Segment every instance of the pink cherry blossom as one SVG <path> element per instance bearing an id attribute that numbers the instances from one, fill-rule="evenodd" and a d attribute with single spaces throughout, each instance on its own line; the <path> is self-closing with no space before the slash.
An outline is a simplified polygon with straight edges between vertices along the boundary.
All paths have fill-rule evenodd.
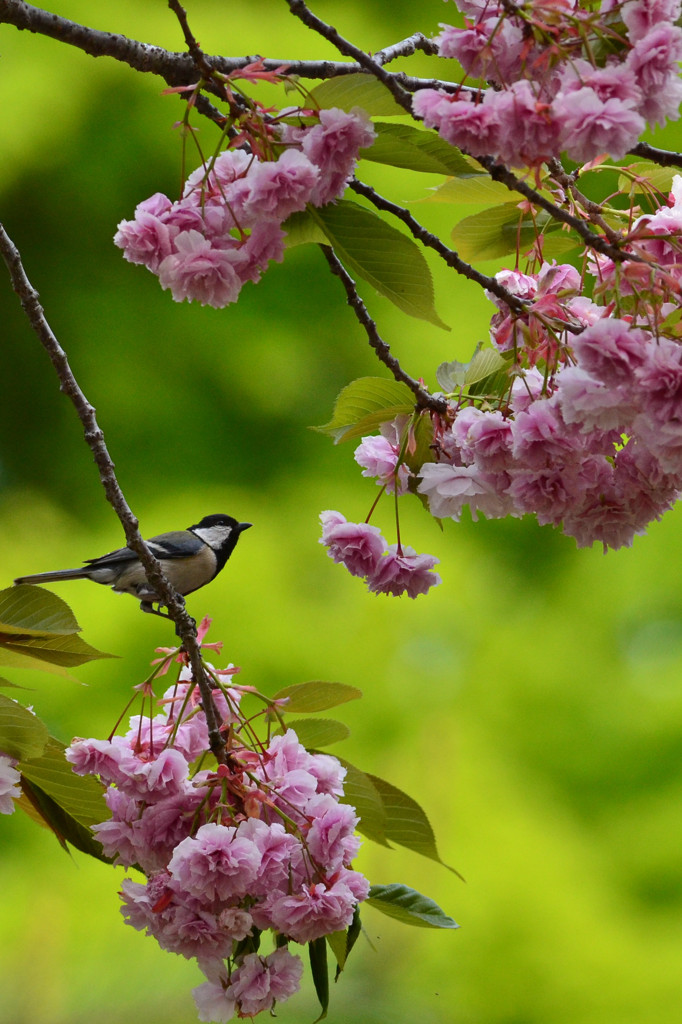
<path id="1" fill-rule="evenodd" d="M 234 251 L 215 248 L 210 241 L 194 229 L 179 233 L 175 239 L 176 252 L 165 257 L 158 268 L 160 285 L 164 289 L 170 289 L 175 301 L 196 300 L 201 304 L 221 308 L 237 300 L 242 284 L 234 265 L 242 261 L 235 259 Z"/>
<path id="2" fill-rule="evenodd" d="M 398 545 L 390 545 L 386 554 L 379 562 L 375 570 L 367 579 L 369 592 L 400 596 L 405 593 L 413 599 L 422 594 L 426 594 L 431 587 L 441 583 L 441 576 L 431 571 L 439 560 L 427 554 L 417 554 L 415 550 L 403 545 L 399 550 Z"/>
<path id="3" fill-rule="evenodd" d="M 169 884 L 175 891 L 188 893 L 201 901 L 225 900 L 233 896 L 242 897 L 247 893 L 258 872 L 261 857 L 257 847 L 250 838 L 241 838 L 238 828 L 209 823 L 200 827 L 195 836 L 183 840 L 174 850 L 168 865 L 171 880 Z"/>
<path id="4" fill-rule="evenodd" d="M 17 761 L 4 754 L 0 753 L 0 813 L 5 814 L 10 814 L 14 812 L 15 808 L 15 802 L 21 795 L 20 782 L 21 778 L 20 774 L 15 768 Z"/>
<path id="5" fill-rule="evenodd" d="M 339 512 L 327 511 L 320 514 L 323 530 L 321 541 L 328 549 L 328 554 L 335 562 L 342 562 L 352 575 L 364 577 L 373 575 L 377 568 L 379 561 L 387 549 L 387 545 L 378 528 L 365 523 L 349 523 Z"/>
<path id="6" fill-rule="evenodd" d="M 406 493 L 409 470 L 406 465 L 401 465 L 396 473 L 396 469 L 399 453 L 399 447 L 390 443 L 386 437 L 374 435 L 362 438 L 361 442 L 354 454 L 355 461 L 363 468 L 362 475 L 366 477 L 376 477 L 378 484 L 385 486 L 387 493 L 393 493 L 397 486 L 398 495 Z"/>

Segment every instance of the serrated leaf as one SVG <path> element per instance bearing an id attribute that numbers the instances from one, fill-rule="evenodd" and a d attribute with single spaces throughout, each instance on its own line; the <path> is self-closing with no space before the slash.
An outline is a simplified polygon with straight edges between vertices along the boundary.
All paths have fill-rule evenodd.
<path id="1" fill-rule="evenodd" d="M 311 681 L 293 685 L 280 689 L 272 699 L 279 700 L 288 697 L 288 701 L 282 710 L 286 713 L 293 712 L 298 714 L 305 713 L 314 713 L 332 708 L 352 700 L 362 697 L 362 691 L 354 687 L 342 683 L 323 681 Z"/>
<path id="2" fill-rule="evenodd" d="M 666 195 L 671 191 L 673 176 L 680 173 L 678 168 L 660 166 L 650 161 L 643 160 L 627 165 L 628 174 L 621 174 L 618 179 L 618 190 L 623 193 L 630 194 L 645 192 L 658 191 Z M 632 181 L 631 174 L 642 180 Z"/>
<path id="3" fill-rule="evenodd" d="M 73 667 L 93 660 L 114 657 L 114 655 L 99 651 L 84 641 L 76 633 L 64 636 L 34 636 L 21 639 L 18 636 L 14 642 L 2 642 L 3 649 L 10 652 L 27 654 L 42 661 L 66 667 Z"/>
<path id="4" fill-rule="evenodd" d="M 451 178 L 436 188 L 431 190 L 428 195 L 418 200 L 423 203 L 438 203 L 478 205 L 490 206 L 499 204 L 508 199 L 509 191 L 506 186 L 499 182 L 493 180 L 486 174 L 475 174 L 470 170 L 469 175 Z"/>
<path id="5" fill-rule="evenodd" d="M 48 795 L 60 808 L 77 822 L 87 828 L 110 818 L 110 813 L 103 798 L 104 788 L 93 776 L 77 776 L 64 756 L 65 746 L 53 737 L 49 738 L 44 750 L 40 756 L 28 758 L 22 758 L 18 767 L 24 777 Z"/>
<path id="6" fill-rule="evenodd" d="M 327 948 L 325 936 L 312 940 L 308 943 L 311 968 L 314 985 L 322 1012 L 313 1024 L 317 1024 L 326 1017 L 329 1003 L 329 981 L 327 963 Z"/>
<path id="7" fill-rule="evenodd" d="M 0 694 L 0 751 L 18 760 L 28 757 L 39 757 L 45 749 L 49 738 L 47 727 L 38 717 L 16 701 L 10 698 Z"/>
<path id="8" fill-rule="evenodd" d="M 410 389 L 403 383 L 376 377 L 364 377 L 355 380 L 342 389 L 337 397 L 332 418 L 327 424 L 311 428 L 334 437 L 335 443 L 362 435 L 358 433 L 358 427 L 380 417 L 373 428 L 367 428 L 366 433 L 376 428 L 383 422 L 390 422 L 396 415 L 413 413 L 415 401 L 414 396 Z"/>
<path id="9" fill-rule="evenodd" d="M 385 835 L 388 840 L 392 841 L 439 863 L 454 873 L 459 873 L 442 861 L 437 849 L 434 833 L 426 814 L 416 801 L 401 790 L 384 780 L 366 772 L 368 779 L 372 782 L 380 796 L 385 814 Z"/>
<path id="10" fill-rule="evenodd" d="M 300 743 L 308 749 L 313 748 L 323 748 L 345 739 L 350 735 L 350 730 L 344 723 L 331 719 L 316 719 L 297 719 L 286 722 L 287 727 L 295 732 Z"/>
<path id="11" fill-rule="evenodd" d="M 60 598 L 44 588 L 26 584 L 22 584 L 0 591 L 0 633 L 33 635 L 68 634 L 80 631 L 80 627 L 69 606 Z"/>
<path id="12" fill-rule="evenodd" d="M 345 759 L 338 757 L 339 761 L 346 770 L 346 775 L 344 781 L 344 794 L 341 798 L 341 802 L 353 806 L 360 819 L 357 830 L 367 838 L 389 849 L 391 844 L 386 841 L 386 815 L 381 796 L 369 777 L 354 765 Z"/>
<path id="13" fill-rule="evenodd" d="M 428 265 L 421 250 L 414 241 L 371 211 L 355 203 L 344 200 L 316 208 L 310 208 L 311 217 L 317 219 L 338 257 L 350 272 L 361 277 L 404 312 L 413 317 L 425 320 L 446 330 L 450 329 L 440 318 L 435 310 L 433 282 Z"/>
<path id="14" fill-rule="evenodd" d="M 377 136 L 372 146 L 362 151 L 360 155 L 365 160 L 422 172 L 468 177 L 477 173 L 459 150 L 449 144 L 434 132 L 422 130 L 411 125 L 381 122 L 375 122 L 374 126 Z"/>
<path id="15" fill-rule="evenodd" d="M 450 917 L 431 899 L 404 885 L 395 883 L 387 885 L 372 885 L 366 903 L 387 915 L 410 925 L 429 928 L 458 929 L 459 925 Z"/>
<path id="16" fill-rule="evenodd" d="M 468 260 L 485 260 L 498 258 L 519 251 L 523 252 L 532 247 L 540 231 L 557 232 L 560 226 L 543 210 L 536 211 L 533 219 L 521 210 L 516 202 L 502 204 L 479 212 L 463 219 L 453 228 L 451 236 L 459 255 Z"/>
<path id="17" fill-rule="evenodd" d="M 385 85 L 370 74 L 355 73 L 328 79 L 311 90 L 310 97 L 320 108 L 331 108 L 336 107 L 348 112 L 355 106 L 359 106 L 372 116 L 388 116 L 405 115 L 406 111 L 399 105 Z"/>
<path id="18" fill-rule="evenodd" d="M 326 235 L 319 223 L 308 211 L 304 210 L 293 214 L 283 223 L 282 227 L 286 234 L 285 245 L 288 249 L 303 244 L 327 244 L 328 240 Z"/>

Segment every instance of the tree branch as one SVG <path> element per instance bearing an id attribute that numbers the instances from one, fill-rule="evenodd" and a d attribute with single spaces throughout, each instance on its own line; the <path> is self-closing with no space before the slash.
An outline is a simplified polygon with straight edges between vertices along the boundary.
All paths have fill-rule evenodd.
<path id="1" fill-rule="evenodd" d="M 395 76 L 385 71 L 372 57 L 340 35 L 335 28 L 323 21 L 311 12 L 303 0 L 286 0 L 292 14 L 298 18 L 308 27 L 333 44 L 340 53 L 353 58 L 364 69 L 381 81 L 389 90 L 398 104 L 404 108 L 408 113 L 412 115 L 412 101 L 411 96 L 397 80 Z"/>
<path id="2" fill-rule="evenodd" d="M 359 295 L 354 281 L 347 272 L 330 246 L 319 245 L 333 274 L 339 278 L 346 292 L 347 303 L 352 309 L 358 321 L 366 332 L 370 345 L 375 351 L 378 357 L 391 372 L 396 380 L 406 384 L 414 394 L 417 407 L 434 411 L 442 415 L 447 412 L 448 406 L 445 399 L 434 396 L 419 382 L 404 371 L 396 357 L 392 355 L 389 345 L 379 335 L 375 321 L 371 318 L 363 301 Z"/>
<path id="3" fill-rule="evenodd" d="M 507 304 L 512 312 L 520 315 L 527 311 L 526 303 L 503 286 L 496 278 L 483 274 L 461 258 L 456 251 L 450 249 L 435 235 L 430 232 L 422 225 L 404 208 L 381 196 L 371 187 L 354 178 L 349 184 L 352 190 L 368 199 L 376 208 L 391 214 L 404 223 L 416 239 L 439 254 L 447 265 L 463 276 L 475 282 L 485 289 L 491 292 Z"/>
<path id="4" fill-rule="evenodd" d="M 203 707 L 206 715 L 211 749 L 219 762 L 226 762 L 225 743 L 220 731 L 221 720 L 212 697 L 212 688 L 203 666 L 195 623 L 186 610 L 184 601 L 176 592 L 163 573 L 160 563 L 154 556 L 140 534 L 138 521 L 127 502 L 116 477 L 114 465 L 96 417 L 96 411 L 81 389 L 70 367 L 66 353 L 59 343 L 46 318 L 39 300 L 39 296 L 26 274 L 19 251 L 0 222 L 0 251 L 8 270 L 12 286 L 20 301 L 30 325 L 50 359 L 60 382 L 60 388 L 73 405 L 82 424 L 85 440 L 92 453 L 106 497 L 121 523 L 127 544 L 141 560 L 148 581 L 160 597 L 176 627 L 190 662 L 193 677 L 199 688 Z"/>

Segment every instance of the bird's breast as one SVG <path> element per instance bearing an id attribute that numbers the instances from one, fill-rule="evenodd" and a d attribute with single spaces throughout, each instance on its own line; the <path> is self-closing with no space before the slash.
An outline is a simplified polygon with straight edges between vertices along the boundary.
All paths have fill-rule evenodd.
<path id="1" fill-rule="evenodd" d="M 211 580 L 216 573 L 217 561 L 214 553 L 209 547 L 204 547 L 197 553 L 186 558 L 164 559 L 159 560 L 163 572 L 179 595 L 184 596 L 203 586 Z M 113 589 L 118 592 L 131 594 L 141 599 L 152 601 L 160 601 L 159 596 L 148 583 L 142 565 L 136 561 L 122 571 L 113 585 Z"/>

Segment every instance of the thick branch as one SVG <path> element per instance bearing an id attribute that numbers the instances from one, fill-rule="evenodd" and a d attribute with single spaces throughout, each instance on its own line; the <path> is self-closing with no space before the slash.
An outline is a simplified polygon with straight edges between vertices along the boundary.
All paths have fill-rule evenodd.
<path id="1" fill-rule="evenodd" d="M 645 142 L 639 142 L 628 151 L 628 155 L 633 155 L 638 156 L 656 163 L 662 166 L 675 166 L 682 167 L 682 154 L 678 152 L 664 150 L 656 148 Z"/>
<path id="2" fill-rule="evenodd" d="M 211 685 L 203 667 L 195 623 L 186 610 L 184 601 L 174 590 L 139 532 L 139 523 L 129 506 L 117 480 L 113 463 L 97 420 L 95 410 L 81 389 L 70 367 L 67 356 L 50 327 L 39 300 L 39 296 L 27 276 L 17 248 L 0 223 L 0 251 L 8 270 L 12 286 L 18 297 L 31 327 L 48 355 L 59 378 L 61 390 L 71 401 L 82 424 L 85 440 L 93 455 L 106 497 L 116 514 L 123 528 L 127 544 L 139 558 L 144 568 L 147 579 L 169 612 L 189 658 L 193 676 L 199 687 L 208 725 L 211 749 L 219 761 L 225 761 L 225 744 L 220 732 L 221 721 L 211 695 Z"/>
<path id="3" fill-rule="evenodd" d="M 75 47 L 94 57 L 107 56 L 127 64 L 139 72 L 156 74 L 172 86 L 191 84 L 196 78 L 196 65 L 190 53 L 174 52 L 134 40 L 122 35 L 91 28 L 18 0 L 0 0 L 0 23 L 11 24 L 18 29 L 40 34 Z M 357 61 L 304 60 L 271 58 L 263 61 L 266 70 L 275 70 L 286 64 L 290 73 L 306 79 L 327 79 L 360 72 L 368 69 Z M 461 89 L 456 84 L 436 79 L 427 79 L 383 71 L 383 75 L 395 81 L 405 90 L 414 91 L 421 88 L 440 88 L 450 91 Z M 230 58 L 216 55 L 205 55 L 206 64 L 211 70 L 226 74 L 239 70 L 259 59 L 257 55 Z M 409 39 L 385 48 L 372 58 L 365 56 L 372 64 L 374 69 L 382 70 L 380 66 L 400 55 L 409 55 L 409 45 L 420 33 Z M 415 46 L 428 52 L 427 41 L 423 46 L 415 42 Z"/>
<path id="4" fill-rule="evenodd" d="M 396 380 L 406 384 L 414 394 L 417 407 L 445 414 L 448 407 L 445 399 L 433 396 L 422 384 L 404 371 L 396 357 L 391 354 L 390 347 L 379 335 L 375 321 L 371 318 L 363 301 L 357 291 L 355 283 L 343 266 L 330 246 L 322 245 L 320 247 L 332 271 L 341 281 L 346 293 L 348 304 L 366 333 L 370 344 L 379 358 L 391 372 Z"/>

